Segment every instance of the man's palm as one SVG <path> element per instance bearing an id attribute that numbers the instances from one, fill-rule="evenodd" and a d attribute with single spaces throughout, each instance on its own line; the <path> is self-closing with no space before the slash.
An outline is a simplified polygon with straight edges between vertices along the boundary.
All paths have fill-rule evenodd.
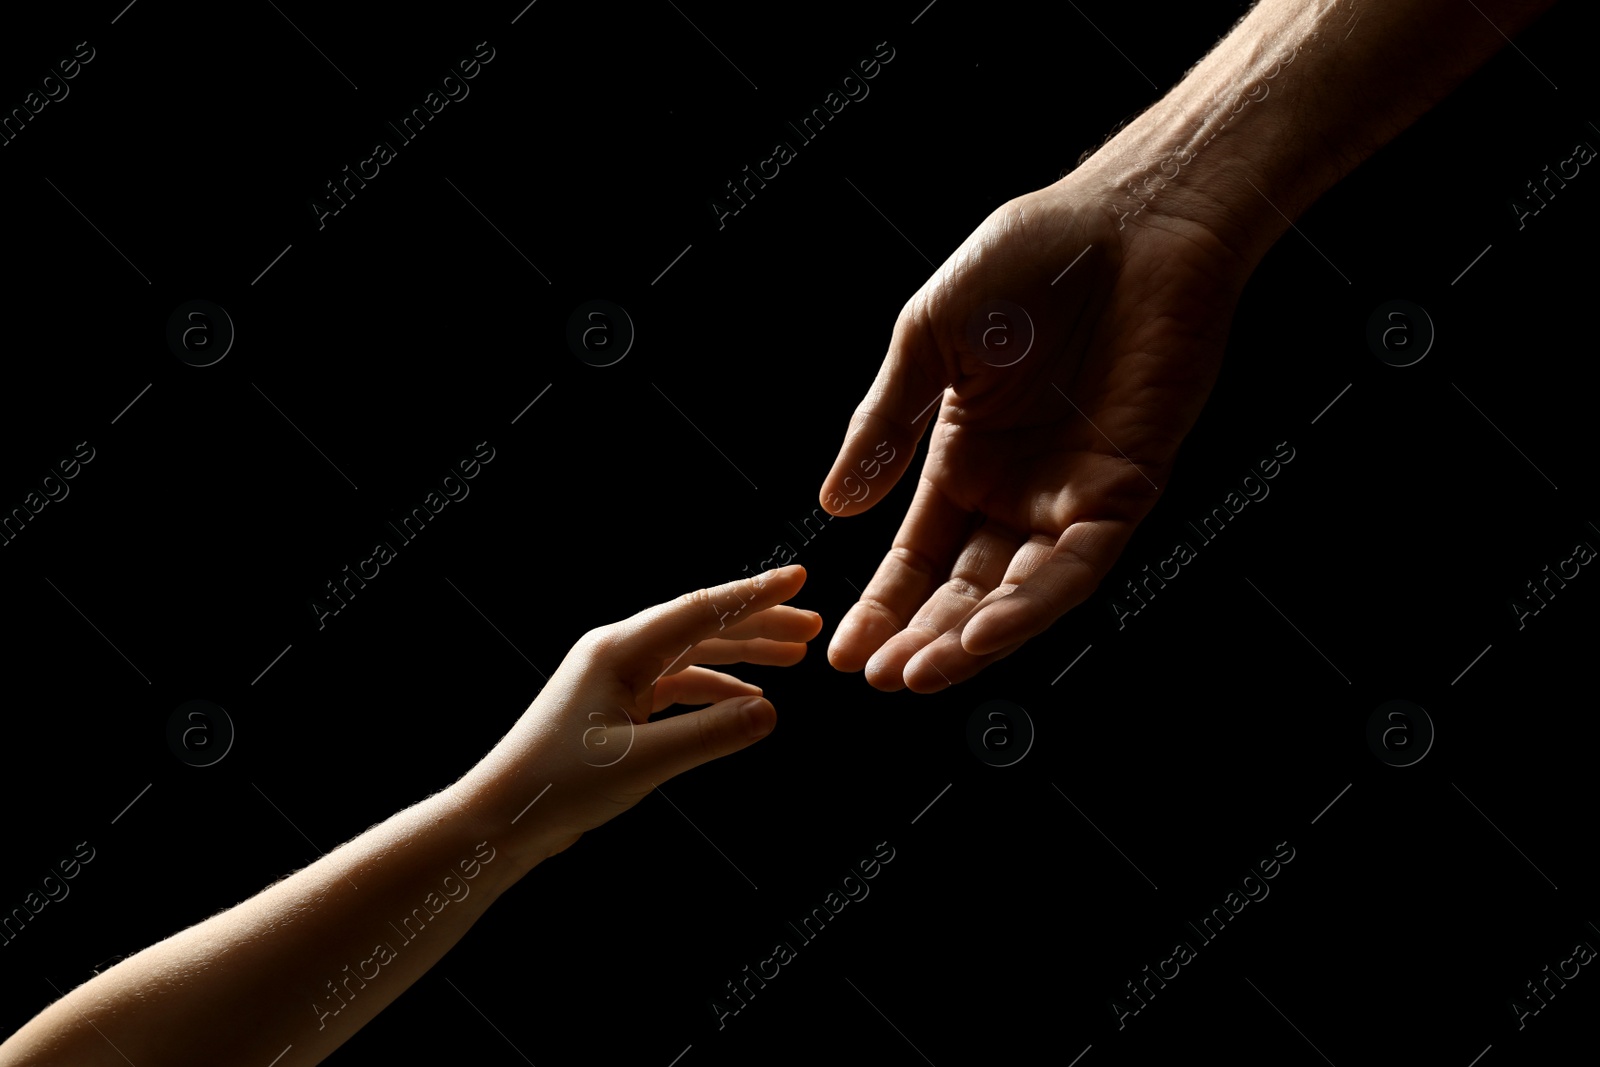
<path id="1" fill-rule="evenodd" d="M 829 660 L 840 670 L 866 670 L 870 685 L 929 693 L 965 679 L 1012 651 L 1091 595 L 1160 494 L 1180 443 L 1198 417 L 1219 368 L 1229 323 L 1245 274 L 1238 261 L 1199 227 L 1147 215 L 1121 226 L 1106 208 L 1084 201 L 1070 178 L 995 210 L 903 308 L 878 378 L 856 413 L 820 498 L 830 512 L 853 515 L 874 505 L 901 476 L 931 418 L 934 430 L 913 502 L 888 554 L 830 642 Z M 881 459 L 885 471 L 856 492 Z"/>

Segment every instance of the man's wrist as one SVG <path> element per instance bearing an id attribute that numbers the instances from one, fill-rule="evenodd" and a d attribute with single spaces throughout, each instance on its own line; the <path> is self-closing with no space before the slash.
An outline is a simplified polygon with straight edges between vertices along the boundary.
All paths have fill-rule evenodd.
<path id="1" fill-rule="evenodd" d="M 1251 270 L 1297 218 L 1329 188 L 1441 98 L 1555 0 L 1483 0 L 1474 6 L 1439 0 L 1261 0 L 1234 29 L 1161 100 L 1116 135 L 1069 177 L 1105 190 L 1121 227 L 1160 227 L 1173 220 L 1203 228 Z"/>
<path id="2" fill-rule="evenodd" d="M 1247 271 L 1252 270 L 1292 222 L 1347 170 L 1325 149 L 1306 143 L 1303 132 L 1310 66 L 1296 37 L 1304 27 L 1279 28 L 1276 42 L 1245 44 L 1239 34 L 1253 29 L 1243 25 L 1170 92 L 1113 137 L 1070 176 L 1102 189 L 1120 229 L 1169 228 L 1175 223 L 1205 231 Z"/>

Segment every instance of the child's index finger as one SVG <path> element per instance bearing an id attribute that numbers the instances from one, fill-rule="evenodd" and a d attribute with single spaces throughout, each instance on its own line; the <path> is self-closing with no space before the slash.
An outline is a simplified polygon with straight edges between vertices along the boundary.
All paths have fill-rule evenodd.
<path id="1" fill-rule="evenodd" d="M 794 596 L 803 585 L 806 577 L 804 567 L 794 564 L 714 587 L 701 589 L 637 613 L 624 624 L 640 652 L 670 657 L 699 642 L 722 635 L 731 627 L 770 607 L 780 604 Z"/>

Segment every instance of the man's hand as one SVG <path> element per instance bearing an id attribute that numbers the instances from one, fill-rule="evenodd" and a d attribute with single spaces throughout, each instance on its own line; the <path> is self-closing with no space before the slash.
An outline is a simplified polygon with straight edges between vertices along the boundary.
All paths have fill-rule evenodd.
<path id="1" fill-rule="evenodd" d="M 1332 185 L 1436 102 L 1555 0 L 1261 0 L 1176 87 L 1060 182 L 1005 204 L 987 219 L 903 307 L 878 376 L 855 416 L 819 497 L 827 510 L 844 516 L 869 509 L 900 476 L 931 417 L 937 420 L 917 491 L 890 551 L 830 642 L 829 660 L 841 670 L 861 670 L 876 688 L 936 692 L 1008 654 L 1092 593 L 1160 494 L 1177 451 L 1214 383 L 1234 307 L 1250 273 L 1289 225 Z"/>
<path id="2" fill-rule="evenodd" d="M 845 442 L 819 495 L 834 514 L 857 514 L 874 505 L 901 476 L 930 420 L 934 431 L 914 498 L 888 554 L 833 636 L 828 658 L 840 670 L 862 670 L 876 689 L 933 692 L 965 679 L 1014 650 L 1092 594 L 1162 490 L 1179 445 L 1197 418 L 1218 372 L 1231 317 L 1249 267 L 1200 224 L 1144 211 L 1136 224 L 1122 225 L 1113 188 L 1076 173 L 1045 189 L 1017 198 L 992 213 L 903 307 L 876 381 L 851 420 Z M 894 452 L 866 495 L 850 491 L 881 441 Z"/>

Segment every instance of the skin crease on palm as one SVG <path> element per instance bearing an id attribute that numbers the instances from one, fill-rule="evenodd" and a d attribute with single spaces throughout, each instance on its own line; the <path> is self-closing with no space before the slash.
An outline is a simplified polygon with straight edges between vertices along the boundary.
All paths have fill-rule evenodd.
<path id="1" fill-rule="evenodd" d="M 904 472 L 923 433 L 932 425 L 928 455 L 904 522 L 861 600 L 841 622 L 828 650 L 831 664 L 842 671 L 862 671 L 876 689 L 934 692 L 966 679 L 1011 652 L 1093 592 L 1165 485 L 1180 443 L 1196 420 L 1218 373 L 1231 317 L 1249 267 L 1198 224 L 1148 213 L 1120 228 L 1111 189 L 1078 171 L 1053 186 L 1010 201 L 992 213 L 903 307 L 882 370 L 852 421 L 840 456 L 822 489 L 824 503 L 873 442 L 887 439 L 897 452 L 880 490 L 834 513 L 854 515 L 873 505 Z M 1037 334 L 1026 356 L 1007 367 L 984 361 L 970 326 L 997 299 L 1026 309 Z"/>

